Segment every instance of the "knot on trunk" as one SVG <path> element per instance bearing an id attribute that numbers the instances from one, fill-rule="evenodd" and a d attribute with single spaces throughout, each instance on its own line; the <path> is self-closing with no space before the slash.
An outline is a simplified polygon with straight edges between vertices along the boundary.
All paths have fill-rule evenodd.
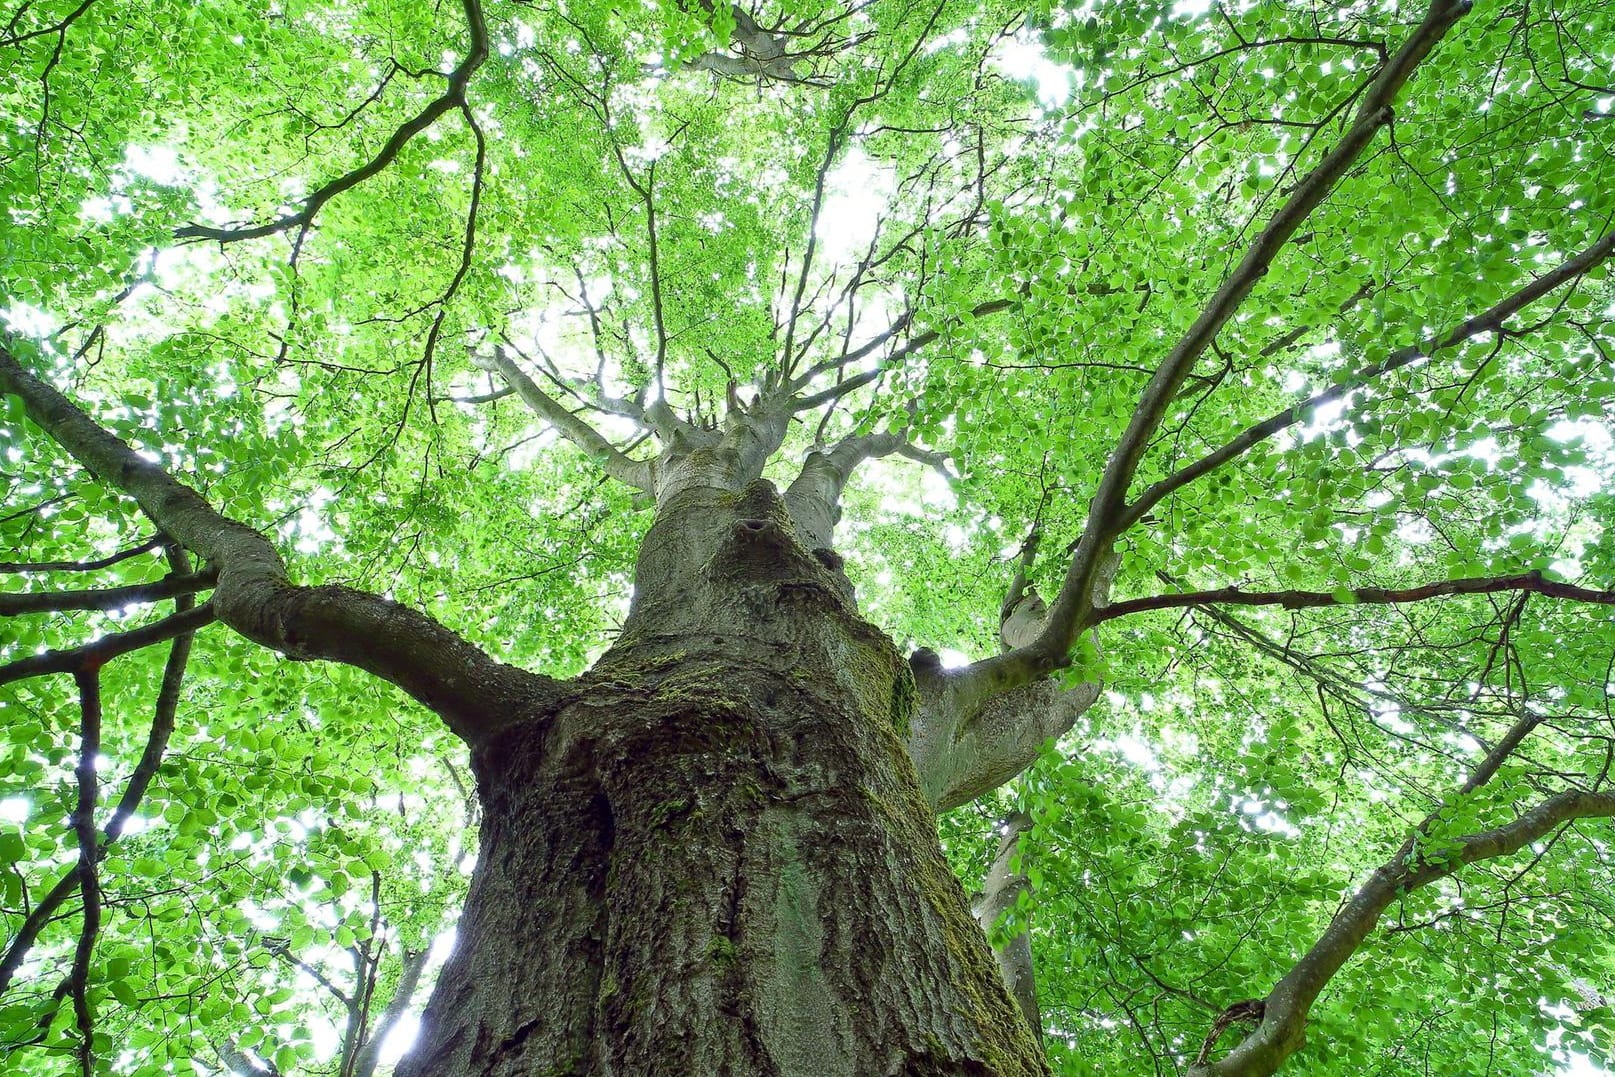
<path id="1" fill-rule="evenodd" d="M 825 548 L 809 550 L 800 539 L 785 502 L 769 481 L 759 479 L 747 485 L 734 504 L 735 519 L 706 569 L 708 578 L 737 580 L 768 586 L 778 592 L 790 587 L 814 589 L 835 596 L 836 605 L 851 605 L 851 585 L 843 573 L 840 556 Z"/>
<path id="2" fill-rule="evenodd" d="M 1216 1018 L 1201 1047 L 1194 1064 L 1197 1067 L 1205 1066 L 1208 1062 L 1214 1047 L 1231 1025 L 1241 1023 L 1260 1024 L 1265 1014 L 1265 999 L 1248 999 L 1230 1005 Z"/>

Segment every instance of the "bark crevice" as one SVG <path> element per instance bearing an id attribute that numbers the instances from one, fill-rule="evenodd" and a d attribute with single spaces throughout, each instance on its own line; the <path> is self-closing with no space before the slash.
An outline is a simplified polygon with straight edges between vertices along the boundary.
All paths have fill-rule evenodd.
<path id="1" fill-rule="evenodd" d="M 485 817 L 481 852 L 457 947 L 427 1013 L 422 1044 L 399 1075 L 530 1077 L 532 1073 L 733 1074 L 820 1077 L 1047 1073 L 1041 1052 L 1001 982 L 993 956 L 944 857 L 900 733 L 915 706 L 910 673 L 891 641 L 860 618 L 834 572 L 799 541 L 787 509 L 771 486 L 757 481 L 738 493 L 696 486 L 663 503 L 643 549 L 631 613 L 619 642 L 540 719 L 508 727 L 474 753 Z"/>

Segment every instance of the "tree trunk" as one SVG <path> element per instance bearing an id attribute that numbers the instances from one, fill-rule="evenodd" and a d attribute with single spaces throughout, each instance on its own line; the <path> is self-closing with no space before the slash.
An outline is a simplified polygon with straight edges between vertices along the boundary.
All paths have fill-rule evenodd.
<path id="1" fill-rule="evenodd" d="M 782 502 L 765 482 L 737 494 L 701 487 L 682 490 L 662 505 L 639 560 L 633 609 L 618 644 L 561 700 L 522 716 L 472 752 L 484 815 L 479 858 L 454 952 L 427 1009 L 420 1044 L 397 1070 L 404 1077 L 582 1074 L 709 1075 L 995 1075 L 1047 1073 L 1041 1052 L 1005 990 L 990 951 L 945 860 L 903 741 L 914 703 L 912 676 L 893 644 L 859 617 L 835 555 L 801 548 Z"/>

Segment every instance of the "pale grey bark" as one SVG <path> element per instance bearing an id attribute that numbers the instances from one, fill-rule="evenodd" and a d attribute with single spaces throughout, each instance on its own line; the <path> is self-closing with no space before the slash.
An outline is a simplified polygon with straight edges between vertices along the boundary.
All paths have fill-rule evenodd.
<path id="1" fill-rule="evenodd" d="M 556 430 L 596 460 L 607 474 L 632 487 L 648 493 L 653 492 L 652 467 L 650 461 L 631 459 L 591 426 L 541 389 L 516 363 L 502 347 L 496 347 L 487 359 L 473 358 L 485 369 L 500 375 L 531 410 L 554 426 Z"/>
<path id="2" fill-rule="evenodd" d="M 909 441 L 904 431 L 848 436 L 829 448 L 813 450 L 783 495 L 802 540 L 812 548 L 833 548 L 834 529 L 841 517 L 841 496 L 853 473 L 863 462 L 896 454 L 941 470 L 946 477 L 943 455 L 918 448 Z"/>
<path id="3" fill-rule="evenodd" d="M 1017 862 L 1020 852 L 1020 836 L 1033 825 L 1031 817 L 1018 811 L 1004 818 L 997 827 L 997 847 L 981 893 L 972 901 L 972 910 L 981 928 L 989 937 L 1006 912 L 1014 907 L 1021 894 L 1030 892 L 1030 881 Z M 1029 912 L 1022 929 L 994 947 L 1000 973 L 1033 1033 L 1041 1039 L 1043 1031 L 1029 937 Z"/>
<path id="4" fill-rule="evenodd" d="M 905 442 L 901 434 L 885 433 L 846 438 L 831 448 L 812 452 L 784 494 L 785 502 L 804 542 L 812 548 L 829 548 L 833 546 L 834 529 L 841 516 L 840 498 L 847 482 L 858 465 L 867 460 L 896 452 Z"/>
<path id="5" fill-rule="evenodd" d="M 1009 781 L 1035 761 L 1046 743 L 1068 732 L 1083 713 L 1098 699 L 1102 689 L 1098 682 L 1083 683 L 1072 689 L 1062 689 L 1053 680 L 1038 681 L 993 697 L 978 705 L 966 720 L 950 722 L 949 694 L 933 687 L 928 691 L 920 680 L 924 719 L 916 721 L 909 743 L 921 777 L 922 787 L 939 813 L 967 804 Z"/>
<path id="6" fill-rule="evenodd" d="M 1102 687 L 1096 678 L 1065 689 L 1052 677 L 1003 688 L 993 676 L 990 658 L 960 669 L 943 669 L 932 654 L 921 651 L 911 659 L 921 704 L 909 731 L 908 746 L 927 796 L 940 812 L 962 805 L 998 787 L 1033 763 L 1048 740 L 1062 736 L 1099 697 Z M 1001 615 L 1000 640 L 1007 649 L 1041 633 L 1048 611 L 1025 577 L 1030 565 L 1022 562 Z M 1120 561 L 1109 557 L 1094 580 L 1094 606 L 1103 608 Z"/>
<path id="7" fill-rule="evenodd" d="M 608 475 L 647 495 L 658 505 L 686 490 L 703 487 L 738 491 L 759 478 L 770 457 L 780 448 L 789 430 L 792 410 L 780 401 L 765 395 L 747 406 L 732 392 L 722 429 L 699 426 L 678 416 L 664 400 L 644 401 L 644 390 L 632 399 L 606 398 L 599 393 L 599 385 L 591 380 L 566 387 L 582 400 L 584 392 L 593 392 L 592 405 L 602 412 L 629 418 L 657 440 L 657 452 L 653 457 L 635 458 L 611 442 L 580 415 L 545 390 L 527 374 L 502 345 L 487 355 L 472 355 L 473 364 L 499 375 L 530 409 L 574 445 L 596 460 Z"/>

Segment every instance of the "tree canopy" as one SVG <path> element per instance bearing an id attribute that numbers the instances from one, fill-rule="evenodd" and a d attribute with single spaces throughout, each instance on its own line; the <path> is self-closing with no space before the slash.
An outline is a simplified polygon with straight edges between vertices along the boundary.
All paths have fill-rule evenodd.
<path id="1" fill-rule="evenodd" d="M 775 415 L 762 475 L 824 494 L 813 543 L 843 558 L 864 615 L 909 650 L 929 649 L 962 685 L 1057 684 L 1045 744 L 943 797 L 942 842 L 966 887 L 1006 895 L 993 938 L 1029 937 L 1049 1063 L 1057 1074 L 1215 1072 L 1232 1048 L 1318 1074 L 1583 1072 L 1615 1064 L 1615 621 L 1615 8 L 1599 0 L 1467 4 L 795 2 L 789 4 L 360 0 L 37 0 L 0 13 L 0 489 L 0 1049 L 8 1072 L 313 1074 L 366 1077 L 392 1058 L 446 949 L 475 848 L 476 804 L 456 732 L 414 701 L 442 692 L 432 656 L 462 646 L 550 678 L 577 675 L 608 646 L 627 609 L 636 554 L 673 453 Z M 231 556 L 265 565 L 279 553 L 287 581 L 392 600 L 304 639 L 267 615 L 255 630 L 207 595 Z M 357 663 L 347 634 L 366 627 L 407 642 Z M 200 512 L 245 525 L 203 549 Z M 1245 1040 L 1259 998 L 1280 1041 Z M 138 454 L 106 447 L 67 400 Z"/>

